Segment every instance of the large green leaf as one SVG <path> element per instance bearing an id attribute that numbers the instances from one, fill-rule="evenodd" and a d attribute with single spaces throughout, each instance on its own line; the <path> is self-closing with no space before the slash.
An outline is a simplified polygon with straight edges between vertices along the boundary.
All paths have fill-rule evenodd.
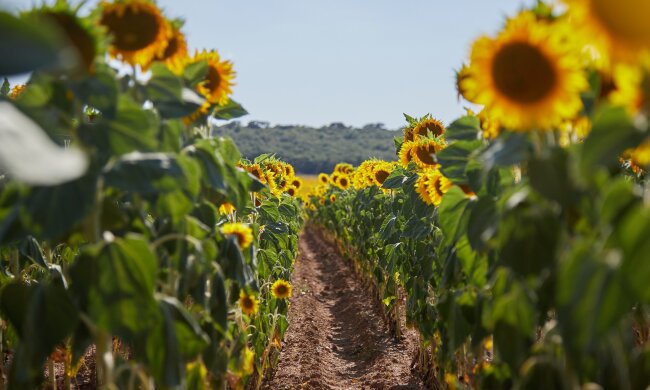
<path id="1" fill-rule="evenodd" d="M 84 248 L 70 271 L 73 282 L 72 286 L 80 300 L 81 307 L 99 328 L 109 333 L 131 340 L 149 330 L 160 318 L 154 295 L 154 291 L 157 274 L 157 260 L 148 243 L 143 237 L 131 234 L 123 238 L 114 238 L 108 233 L 103 242 Z"/>
<path id="2" fill-rule="evenodd" d="M 61 59 L 59 55 L 60 51 L 63 46 L 57 39 L 58 35 L 47 26 L 30 21 L 19 19 L 5 12 L 0 12 L 0 53 L 2 60 L 0 64 L 0 75 L 9 75 L 25 73 L 56 64 Z"/>
<path id="3" fill-rule="evenodd" d="M 471 141 L 460 141 L 453 143 L 438 153 L 437 158 L 441 166 L 441 170 L 443 174 L 457 184 L 464 184 L 468 182 L 465 172 L 471 155 L 483 145 L 482 141 L 476 140 Z"/>
<path id="4" fill-rule="evenodd" d="M 466 211 L 470 203 L 470 199 L 466 195 L 459 187 L 455 186 L 445 194 L 439 208 L 439 221 L 440 227 L 445 237 L 445 241 L 448 245 L 456 242 L 465 232 L 469 215 Z"/>
<path id="5" fill-rule="evenodd" d="M 445 139 L 450 141 L 454 140 L 464 140 L 469 141 L 477 139 L 480 131 L 480 120 L 475 116 L 464 116 L 451 123 L 447 128 L 445 134 Z"/>
<path id="6" fill-rule="evenodd" d="M 619 158 L 626 149 L 637 146 L 647 135 L 647 124 L 640 128 L 633 122 L 623 107 L 611 107 L 607 106 L 598 110 L 593 120 L 593 124 L 592 129 L 582 145 L 580 162 L 581 172 L 588 177 L 593 174 L 594 168 L 599 166 L 611 168 L 619 164 Z"/>
<path id="7" fill-rule="evenodd" d="M 146 153 L 134 152 L 122 156 L 104 169 L 104 174 L 105 184 L 131 193 L 135 192 L 145 196 L 150 196 L 173 191 L 182 188 L 186 185 L 185 173 L 173 154 L 154 153 Z"/>

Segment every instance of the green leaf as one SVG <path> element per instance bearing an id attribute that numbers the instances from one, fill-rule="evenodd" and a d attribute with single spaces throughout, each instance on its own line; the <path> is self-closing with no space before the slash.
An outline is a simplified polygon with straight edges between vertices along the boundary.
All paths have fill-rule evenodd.
<path id="1" fill-rule="evenodd" d="M 79 177 L 84 174 L 88 166 L 88 161 L 84 153 L 76 149 L 65 149 L 56 145 L 36 123 L 7 101 L 0 101 L 0 169 L 14 179 L 32 185 L 53 185 L 68 182 Z"/>
<path id="2" fill-rule="evenodd" d="M 455 183 L 460 184 L 464 184 L 468 182 L 466 174 L 465 174 L 468 163 L 472 154 L 482 146 L 483 142 L 479 140 L 472 141 L 461 141 L 455 142 L 441 151 L 437 153 L 437 159 L 441 166 L 441 170 L 444 175 Z"/>
<path id="3" fill-rule="evenodd" d="M 517 133 L 511 133 L 507 132 L 502 134 L 481 153 L 477 159 L 484 167 L 484 171 L 488 171 L 495 167 L 503 167 L 518 164 L 528 159 L 531 153 L 532 148 L 527 134 Z"/>
<path id="4" fill-rule="evenodd" d="M 226 104 L 222 106 L 218 106 L 213 110 L 212 115 L 215 119 L 229 120 L 238 118 L 248 114 L 248 112 L 238 103 L 231 99 Z"/>
<path id="5" fill-rule="evenodd" d="M 647 127 L 640 128 L 635 125 L 623 107 L 605 107 L 597 111 L 593 121 L 592 129 L 583 144 L 581 149 L 580 164 L 581 172 L 588 177 L 592 176 L 594 168 L 599 166 L 611 168 L 619 165 L 618 160 L 621 154 L 627 149 L 637 146 L 647 135 Z"/>
<path id="6" fill-rule="evenodd" d="M 0 93 L 2 96 L 6 96 L 9 94 L 11 89 L 10 84 L 7 78 L 5 76 L 1 87 L 0 88 Z"/>
<path id="7" fill-rule="evenodd" d="M 467 237 L 472 248 L 477 251 L 484 251 L 488 249 L 488 243 L 496 234 L 499 220 L 495 201 L 488 197 L 483 197 L 478 200 L 471 210 L 468 222 L 467 231 Z"/>
<path id="8" fill-rule="evenodd" d="M 562 229 L 558 213 L 546 204 L 527 194 L 527 190 L 523 189 L 510 196 L 503 212 L 499 226 L 500 262 L 521 275 L 537 275 L 543 270 L 554 266 L 558 244 Z"/>
<path id="9" fill-rule="evenodd" d="M 20 220 L 25 228 L 33 235 L 41 239 L 59 238 L 68 233 L 87 216 L 95 205 L 95 197 L 97 185 L 97 177 L 91 173 L 81 178 L 55 187 L 34 187 L 24 199 L 21 208 Z"/>
<path id="10" fill-rule="evenodd" d="M 117 111 L 117 105 L 119 90 L 116 72 L 109 66 L 100 62 L 96 62 L 94 66 L 93 77 L 85 77 L 77 82 L 72 84 L 72 88 L 75 94 L 75 97 L 85 104 L 100 111 L 103 117 L 112 119 L 115 118 Z"/>
<path id="11" fill-rule="evenodd" d="M 466 211 L 470 201 L 464 192 L 459 187 L 454 186 L 445 194 L 439 207 L 439 221 L 440 227 L 445 237 L 444 242 L 448 245 L 455 243 L 465 232 L 467 222 L 469 215 Z"/>
<path id="12" fill-rule="evenodd" d="M 72 287 L 84 310 L 99 328 L 111 334 L 131 340 L 144 335 L 160 318 L 154 295 L 157 273 L 157 259 L 144 238 L 130 233 L 124 238 L 114 238 L 109 232 L 103 242 L 84 248 L 79 257 L 70 269 L 71 278 L 74 281 Z"/>
<path id="13" fill-rule="evenodd" d="M 406 179 L 406 176 L 403 169 L 397 168 L 386 178 L 382 185 L 383 188 L 388 189 L 396 189 L 401 188 L 403 184 Z"/>
<path id="14" fill-rule="evenodd" d="M 43 372 L 42 368 L 46 359 L 53 351 L 56 346 L 63 342 L 74 330 L 79 319 L 78 312 L 60 280 L 47 283 L 28 285 L 15 281 L 3 287 L 0 297 L 0 306 L 4 316 L 8 319 L 19 334 L 20 340 L 15 350 L 12 364 L 9 375 L 9 380 L 12 388 L 35 388 L 40 381 Z"/>
<path id="15" fill-rule="evenodd" d="M 146 95 L 163 118 L 180 118 L 185 117 L 197 111 L 203 104 L 205 100 L 192 90 L 184 87 L 183 80 L 168 69 L 165 65 L 160 63 L 152 65 L 152 77 L 143 88 Z"/>
<path id="16" fill-rule="evenodd" d="M 25 73 L 56 64 L 60 58 L 60 54 L 63 45 L 55 39 L 59 36 L 47 26 L 42 24 L 37 24 L 33 21 L 21 20 L 5 12 L 0 12 L 0 46 L 0 56 L 3 60 L 0 64 L 0 75 L 11 75 Z"/>
<path id="17" fill-rule="evenodd" d="M 199 61 L 194 63 L 193 63 L 186 66 L 184 72 L 184 78 L 188 86 L 192 88 L 196 87 L 200 82 L 204 81 L 207 75 L 209 67 L 207 61 Z"/>
<path id="18" fill-rule="evenodd" d="M 37 240 L 34 237 L 30 236 L 23 240 L 19 249 L 21 254 L 40 266 L 47 269 L 48 266 L 43 250 Z"/>
<path id="19" fill-rule="evenodd" d="M 569 156 L 565 149 L 558 148 L 554 148 L 549 150 L 545 150 L 542 156 L 532 158 L 529 162 L 528 166 L 528 170 L 531 186 L 544 197 L 557 202 L 565 208 L 571 207 L 579 197 L 580 194 L 575 187 L 574 182 L 570 174 L 568 160 Z"/>
<path id="20" fill-rule="evenodd" d="M 479 119 L 475 116 L 464 116 L 451 123 L 447 128 L 445 134 L 445 139 L 452 141 L 459 141 L 463 140 L 468 141 L 476 140 L 480 131 L 481 131 Z"/>
<path id="21" fill-rule="evenodd" d="M 144 153 L 134 152 L 122 156 L 117 160 L 107 166 L 104 170 L 104 177 L 106 185 L 128 192 L 133 192 L 138 193 L 144 196 L 150 196 L 173 191 L 182 188 L 186 185 L 186 180 L 184 172 L 181 166 L 177 161 L 174 155 L 159 153 Z"/>

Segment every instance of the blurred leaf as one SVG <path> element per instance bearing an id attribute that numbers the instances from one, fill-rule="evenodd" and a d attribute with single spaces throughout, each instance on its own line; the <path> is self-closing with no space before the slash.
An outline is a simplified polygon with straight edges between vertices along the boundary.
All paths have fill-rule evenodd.
<path id="1" fill-rule="evenodd" d="M 105 184 L 122 190 L 130 193 L 134 192 L 146 196 L 156 195 L 160 193 L 169 192 L 185 186 L 186 182 L 185 175 L 182 168 L 178 163 L 174 155 L 159 153 L 147 153 L 133 152 L 122 156 L 104 169 L 104 174 Z"/>
<path id="2" fill-rule="evenodd" d="M 451 123 L 447 128 L 445 134 L 445 139 L 449 141 L 458 141 L 462 140 L 469 141 L 476 140 L 480 131 L 480 120 L 475 116 L 464 116 Z"/>
<path id="3" fill-rule="evenodd" d="M 89 165 L 85 154 L 76 149 L 64 149 L 52 142 L 38 125 L 8 102 L 0 102 L 0 168 L 16 180 L 33 185 L 54 185 L 70 181 L 83 175 Z"/>
<path id="4" fill-rule="evenodd" d="M 225 105 L 221 106 L 217 106 L 213 111 L 212 116 L 217 119 L 228 120 L 238 118 L 248 114 L 248 112 L 238 103 L 231 99 Z"/>
<path id="5" fill-rule="evenodd" d="M 545 150 L 542 156 L 532 158 L 528 164 L 528 170 L 531 186 L 544 197 L 557 202 L 565 208 L 571 207 L 580 195 L 575 186 L 569 171 L 569 167 L 568 154 L 566 150 L 561 148 L 554 148 L 550 150 Z"/>
<path id="6" fill-rule="evenodd" d="M 636 126 L 623 107 L 605 107 L 597 111 L 593 121 L 592 129 L 582 145 L 580 162 L 581 172 L 588 177 L 592 175 L 594 169 L 598 166 L 611 168 L 619 164 L 619 158 L 626 149 L 637 146 L 646 136 L 647 128 L 641 129 Z"/>
<path id="7" fill-rule="evenodd" d="M 482 141 L 476 140 L 472 141 L 459 141 L 453 143 L 441 151 L 437 153 L 436 157 L 441 166 L 441 170 L 444 175 L 455 183 L 459 184 L 463 184 L 467 183 L 467 177 L 465 173 L 469 159 L 473 152 L 475 151 L 483 145 Z"/>
<path id="8" fill-rule="evenodd" d="M 488 171 L 495 167 L 502 167 L 514 165 L 526 160 L 530 155 L 532 147 L 528 138 L 528 134 L 520 133 L 512 133 L 508 132 L 502 134 L 493 142 L 478 156 L 477 160 L 484 166 L 484 170 Z"/>
<path id="9" fill-rule="evenodd" d="M 466 226 L 469 215 L 466 211 L 470 201 L 464 192 L 459 187 L 454 186 L 445 194 L 439 207 L 439 221 L 440 227 L 445 236 L 444 242 L 448 245 L 454 244 L 465 232 Z"/>
<path id="10" fill-rule="evenodd" d="M 11 75 L 25 73 L 52 65 L 59 61 L 59 55 L 62 45 L 54 39 L 59 36 L 47 26 L 29 21 L 19 19 L 5 12 L 0 12 L 0 52 L 0 56 L 3 60 L 0 64 L 0 75 Z"/>

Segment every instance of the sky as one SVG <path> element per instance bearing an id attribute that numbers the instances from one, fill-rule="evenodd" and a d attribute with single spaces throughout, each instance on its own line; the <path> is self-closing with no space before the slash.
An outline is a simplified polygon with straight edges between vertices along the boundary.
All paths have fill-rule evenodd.
<path id="1" fill-rule="evenodd" d="M 393 130 L 405 124 L 402 113 L 419 116 L 429 113 L 447 123 L 462 115 L 467 104 L 457 99 L 454 73 L 468 57 L 472 41 L 481 34 L 492 34 L 500 28 L 506 15 L 511 15 L 531 0 L 230 0 L 157 0 L 168 17 L 183 17 L 186 21 L 185 30 L 191 49 L 214 48 L 225 58 L 233 61 L 237 76 L 232 98 L 240 102 L 251 113 L 241 121 L 260 120 L 276 124 L 297 124 L 320 126 L 339 121 L 351 126 L 381 122 Z M 0 0 L 0 7 L 11 10 L 24 9 L 42 0 Z"/>

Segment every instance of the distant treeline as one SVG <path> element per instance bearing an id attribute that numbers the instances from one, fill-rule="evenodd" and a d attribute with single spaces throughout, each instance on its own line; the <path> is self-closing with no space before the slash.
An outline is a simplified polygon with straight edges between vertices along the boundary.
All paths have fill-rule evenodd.
<path id="1" fill-rule="evenodd" d="M 271 127 L 267 122 L 253 121 L 245 125 L 236 120 L 225 125 L 213 127 L 212 132 L 213 136 L 228 136 L 233 138 L 242 154 L 249 159 L 264 153 L 275 153 L 278 157 L 291 163 L 299 174 L 316 174 L 322 172 L 331 172 L 335 164 L 342 161 L 357 165 L 371 157 L 392 161 L 396 159 L 393 138 L 402 133 L 385 129 L 384 125 L 380 123 L 366 125 L 362 128 L 352 128 L 338 122 L 319 128 L 315 128 L 297 125 L 279 125 Z"/>

